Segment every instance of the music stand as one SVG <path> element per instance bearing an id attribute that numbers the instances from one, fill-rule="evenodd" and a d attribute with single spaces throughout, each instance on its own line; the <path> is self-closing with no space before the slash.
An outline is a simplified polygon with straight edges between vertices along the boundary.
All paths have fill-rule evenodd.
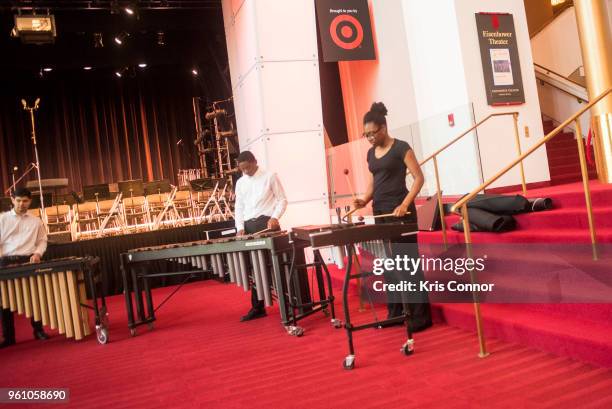
<path id="1" fill-rule="evenodd" d="M 55 205 L 66 205 L 71 206 L 77 204 L 77 201 L 75 197 L 72 193 L 68 193 L 66 194 L 61 194 L 56 196 L 54 202 Z"/>
<path id="2" fill-rule="evenodd" d="M 85 201 L 91 201 L 95 200 L 97 203 L 100 199 L 103 200 L 111 199 L 110 190 L 108 184 L 98 184 L 96 185 L 89 185 L 83 187 L 83 193 Z"/>
<path id="3" fill-rule="evenodd" d="M 172 189 L 169 180 L 155 180 L 157 181 L 148 182 L 144 183 L 144 195 L 147 196 L 155 194 L 170 193 Z"/>
<path id="4" fill-rule="evenodd" d="M 45 208 L 50 207 L 52 206 L 53 198 L 53 194 L 51 193 L 43 193 L 43 203 Z M 37 195 L 32 197 L 32 202 L 30 208 L 32 209 L 41 208 L 41 202 L 40 197 L 41 196 Z"/>
<path id="5" fill-rule="evenodd" d="M 217 179 L 213 178 L 200 178 L 202 179 L 197 179 L 189 181 L 190 185 L 192 191 L 197 192 L 203 192 L 209 190 L 211 190 L 215 188 Z"/>
<path id="6" fill-rule="evenodd" d="M 200 214 L 200 221 L 206 217 L 206 212 L 211 206 L 211 214 L 208 215 L 210 220 L 212 220 L 212 210 L 216 209 L 220 215 L 222 214 L 217 197 L 216 196 L 219 189 L 225 187 L 228 179 L 222 178 L 203 178 L 190 181 L 192 191 L 199 192 L 212 191 Z"/>
<path id="7" fill-rule="evenodd" d="M 127 181 L 122 181 L 118 182 L 119 192 L 125 196 L 129 195 L 130 197 L 137 196 L 144 196 L 144 182 L 141 180 L 129 180 Z"/>

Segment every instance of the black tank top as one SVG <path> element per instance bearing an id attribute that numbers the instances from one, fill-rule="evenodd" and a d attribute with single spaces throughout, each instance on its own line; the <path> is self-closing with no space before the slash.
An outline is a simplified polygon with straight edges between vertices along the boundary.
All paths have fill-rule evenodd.
<path id="1" fill-rule="evenodd" d="M 404 161 L 406 154 L 411 148 L 407 142 L 396 139 L 394 139 L 392 146 L 386 154 L 380 158 L 376 158 L 375 153 L 375 148 L 373 147 L 368 150 L 367 157 L 369 171 L 373 174 L 373 208 L 377 210 L 392 210 L 402 202 L 408 193 L 406 185 L 406 178 L 407 168 Z"/>

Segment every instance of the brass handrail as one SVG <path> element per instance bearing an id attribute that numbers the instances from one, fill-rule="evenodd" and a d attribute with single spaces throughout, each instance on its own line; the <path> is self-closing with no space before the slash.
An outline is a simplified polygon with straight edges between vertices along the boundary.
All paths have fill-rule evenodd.
<path id="1" fill-rule="evenodd" d="M 514 127 L 518 153 L 521 154 L 520 139 L 518 133 L 518 112 L 504 112 L 491 114 L 472 126 L 468 129 L 443 146 L 419 163 L 420 167 L 429 161 L 433 160 L 435 175 L 437 195 L 438 206 L 444 245 L 447 246 L 447 238 L 446 225 L 444 217 L 444 210 L 442 200 L 442 194 L 440 184 L 439 172 L 437 156 L 458 141 L 473 131 L 493 117 L 512 115 L 514 122 Z M 523 168 L 521 166 L 521 174 L 523 178 L 523 188 L 526 193 L 526 188 Z"/>
<path id="2" fill-rule="evenodd" d="M 586 88 L 584 85 L 577 82 L 553 70 L 536 63 L 533 65 L 543 70 L 548 74 L 554 74 L 554 75 L 574 84 L 582 88 Z"/>
<path id="3" fill-rule="evenodd" d="M 467 203 L 479 193 L 509 171 L 526 158 L 558 134 L 574 120 L 576 129 L 578 135 L 576 139 L 578 147 L 582 178 L 585 195 L 591 240 L 593 247 L 593 258 L 597 259 L 595 226 L 593 216 L 588 173 L 585 150 L 580 124 L 579 117 L 612 92 L 612 88 L 609 88 L 590 102 L 590 103 L 581 109 L 547 135 L 539 142 L 530 148 L 523 154 L 519 155 L 519 157 L 477 188 L 462 198 L 453 205 L 451 209 L 453 212 L 461 214 L 463 221 L 463 228 L 468 257 L 471 257 L 471 235 Z M 485 357 L 488 355 L 484 333 L 482 319 L 479 302 L 475 299 L 474 304 L 475 317 L 480 351 L 478 356 Z"/>
<path id="4" fill-rule="evenodd" d="M 467 202 L 475 197 L 480 192 L 486 188 L 505 174 L 515 166 L 520 163 L 529 156 L 536 150 L 549 141 L 562 131 L 567 126 L 573 121 L 576 121 L 579 117 L 612 92 L 612 88 L 609 88 L 586 105 L 569 118 L 559 125 L 539 142 L 531 147 L 527 151 L 501 170 L 495 175 L 458 201 L 452 206 L 451 210 L 457 213 L 459 208 L 466 206 Z M 576 139 L 582 144 L 581 138 Z"/>

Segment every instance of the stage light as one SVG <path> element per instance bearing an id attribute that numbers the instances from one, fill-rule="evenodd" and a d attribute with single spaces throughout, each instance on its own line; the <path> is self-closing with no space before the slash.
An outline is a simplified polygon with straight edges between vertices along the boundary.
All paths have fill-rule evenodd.
<path id="1" fill-rule="evenodd" d="M 118 78 L 122 78 L 125 73 L 126 73 L 128 69 L 127 67 L 124 67 L 119 70 L 116 71 L 115 74 Z"/>
<path id="2" fill-rule="evenodd" d="M 42 69 L 44 70 L 42 71 L 47 72 L 51 72 L 53 69 L 50 67 L 46 67 Z"/>
<path id="3" fill-rule="evenodd" d="M 33 14 L 29 15 L 22 15 L 20 11 L 19 14 L 14 16 L 15 25 L 11 32 L 11 36 L 16 37 L 20 37 L 24 44 L 50 44 L 54 43 L 56 35 L 55 19 L 53 15 L 48 14 L 45 16 Z"/>
<path id="4" fill-rule="evenodd" d="M 165 33 L 162 31 L 158 31 L 157 34 L 157 44 L 160 46 L 165 46 Z"/>
<path id="5" fill-rule="evenodd" d="M 94 33 L 94 48 L 103 48 L 104 46 L 102 33 L 96 32 L 98 33 Z"/>
<path id="6" fill-rule="evenodd" d="M 127 14 L 130 15 L 134 15 L 135 13 L 134 9 L 130 6 L 126 6 L 124 9 Z"/>
<path id="7" fill-rule="evenodd" d="M 92 67 L 90 66 L 85 66 L 84 65 L 83 70 L 87 71 L 92 70 Z"/>
<path id="8" fill-rule="evenodd" d="M 117 45 L 122 45 L 129 36 L 129 33 L 125 32 L 123 32 L 116 36 L 115 35 L 114 40 Z"/>
<path id="9" fill-rule="evenodd" d="M 192 69 L 191 71 L 194 76 L 198 76 L 199 74 L 198 70 L 196 69 Z"/>
<path id="10" fill-rule="evenodd" d="M 142 68 L 146 68 L 147 66 L 147 64 L 145 63 L 140 63 L 139 62 L 138 67 Z"/>

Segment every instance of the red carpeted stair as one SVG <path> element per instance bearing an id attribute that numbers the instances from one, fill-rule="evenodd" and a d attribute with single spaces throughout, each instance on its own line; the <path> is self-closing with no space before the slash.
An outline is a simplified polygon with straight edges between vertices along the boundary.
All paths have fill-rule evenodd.
<path id="1" fill-rule="evenodd" d="M 581 175 L 578 149 L 574 134 L 574 132 L 562 132 L 546 144 L 546 148 L 551 179 L 551 184 L 556 185 L 574 182 L 582 180 Z M 550 133 L 555 127 L 554 123 L 550 120 L 543 120 L 544 132 L 546 134 Z M 591 179 L 596 178 L 596 171 L 594 165 L 589 165 L 589 174 Z M 588 150 L 593 151 L 592 146 L 589 146 Z"/>
<path id="2" fill-rule="evenodd" d="M 503 340 L 517 342 L 557 354 L 612 368 L 612 304 L 513 304 L 509 305 L 482 305 L 486 334 Z M 590 243 L 584 193 L 581 182 L 530 190 L 527 197 L 551 197 L 556 208 L 550 211 L 517 215 L 518 227 L 516 231 L 501 234 L 485 233 L 472 233 L 472 240 L 476 243 Z M 612 243 L 612 186 L 601 184 L 596 181 L 590 181 L 598 243 Z M 465 329 L 474 330 L 473 309 L 471 305 L 453 304 L 435 305 L 439 313 L 448 324 Z M 442 232 L 421 232 L 418 239 L 422 243 L 442 243 Z M 463 233 L 448 230 L 449 243 L 464 243 Z M 460 220 L 455 214 L 445 217 L 448 227 Z"/>

